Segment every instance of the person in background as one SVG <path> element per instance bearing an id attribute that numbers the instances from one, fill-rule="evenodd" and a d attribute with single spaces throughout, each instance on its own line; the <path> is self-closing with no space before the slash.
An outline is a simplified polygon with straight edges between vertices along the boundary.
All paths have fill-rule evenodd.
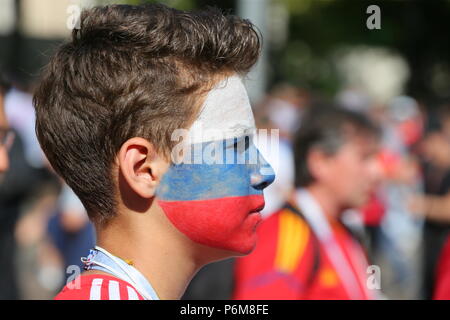
<path id="1" fill-rule="evenodd" d="M 407 96 L 395 96 L 384 105 L 380 106 L 378 111 L 371 114 L 378 120 L 383 132 L 382 148 L 379 156 L 384 175 L 383 182 L 378 191 L 379 199 L 384 208 L 384 213 L 376 229 L 368 227 L 372 248 L 371 253 L 374 258 L 373 263 L 381 266 L 384 271 L 383 287 L 390 297 L 396 299 L 416 299 L 420 297 L 420 290 L 421 239 L 423 224 L 423 219 L 411 216 L 407 203 L 409 196 L 423 190 L 423 180 L 415 150 L 422 137 L 424 116 L 421 110 L 421 106 L 414 98 Z"/>
<path id="2" fill-rule="evenodd" d="M 89 219 L 86 211 L 80 200 L 67 184 L 63 184 L 61 192 L 58 199 L 56 211 L 54 215 L 49 219 L 48 226 L 48 234 L 53 244 L 56 248 L 61 256 L 63 262 L 66 279 L 72 275 L 71 272 L 67 272 L 69 266 L 74 266 L 83 267 L 80 257 L 84 255 L 91 248 L 95 245 L 95 231 L 93 226 Z"/>
<path id="3" fill-rule="evenodd" d="M 27 224 L 31 227 L 23 233 L 22 223 L 25 217 L 32 216 L 27 213 L 36 212 L 44 205 L 46 196 L 53 187 L 54 179 L 50 172 L 45 168 L 39 168 L 32 165 L 27 156 L 27 136 L 31 135 L 35 136 L 34 127 L 34 121 L 28 121 L 34 113 L 33 108 L 27 108 L 27 103 L 31 103 L 31 98 L 26 103 L 26 99 L 17 99 L 13 98 L 18 91 L 17 87 L 22 87 L 25 81 L 8 74 L 7 82 L 2 77 L 1 85 L 0 102 L 2 110 L 0 114 L 0 144 L 0 168 L 1 172 L 0 190 L 0 299 L 19 299 L 27 296 L 24 282 L 29 283 L 21 274 L 31 265 L 23 261 L 29 258 L 29 253 L 24 257 L 21 245 L 21 235 L 31 236 L 42 230 L 38 224 Z M 21 125 L 29 126 L 29 131 L 23 131 Z M 23 90 L 21 96 L 25 98 L 26 94 Z M 38 274 L 36 269 L 33 274 Z M 39 150 L 36 138 L 35 139 L 37 146 Z"/>
<path id="4" fill-rule="evenodd" d="M 381 175 L 381 170 L 376 156 L 379 148 L 379 132 L 376 126 L 361 114 L 337 108 L 313 108 L 305 117 L 294 141 L 295 171 L 295 183 L 297 190 L 293 192 L 290 200 L 285 207 L 264 221 L 258 230 L 258 245 L 253 253 L 237 260 L 235 274 L 235 284 L 234 299 L 372 299 L 376 297 L 375 292 L 368 289 L 366 285 L 366 273 L 368 265 L 363 248 L 341 221 L 342 214 L 348 209 L 359 208 L 367 202 Z"/>
<path id="5" fill-rule="evenodd" d="M 424 245 L 424 252 L 423 267 L 424 273 L 423 290 L 426 299 L 450 299 L 450 239 L 449 235 L 450 225 L 450 107 L 446 104 L 437 114 L 435 119 L 431 118 L 431 124 L 427 134 L 420 145 L 420 152 L 424 159 L 425 187 L 425 193 L 412 196 L 409 200 L 409 205 L 413 214 L 425 218 L 425 225 L 423 237 Z"/>
<path id="6" fill-rule="evenodd" d="M 4 99 L 7 91 L 9 87 L 3 75 L 0 72 L 0 174 L 4 173 L 8 169 L 9 165 L 8 154 L 7 155 L 8 148 L 12 145 L 14 134 L 10 128 L 7 119 L 5 111 L 4 103 Z"/>
<path id="7" fill-rule="evenodd" d="M 0 212 L 0 284 L 0 299 L 17 299 L 19 295 L 12 258 L 14 251 L 14 243 L 13 232 L 11 232 L 10 227 L 14 225 L 13 218 L 9 211 Z M 13 142 L 14 133 L 10 128 L 6 116 L 4 104 L 4 99 L 9 87 L 2 73 L 0 73 L 0 184 L 5 183 L 5 173 L 9 167 L 8 150 L 11 146 Z M 1 205 L 1 198 L 0 200 L 0 207 Z"/>

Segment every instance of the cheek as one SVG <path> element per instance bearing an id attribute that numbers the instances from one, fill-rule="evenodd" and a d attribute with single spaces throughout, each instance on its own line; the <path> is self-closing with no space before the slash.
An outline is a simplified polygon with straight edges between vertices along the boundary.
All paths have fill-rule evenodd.
<path id="1" fill-rule="evenodd" d="M 368 196 L 369 187 L 372 181 L 368 167 L 363 160 L 356 159 L 355 161 L 349 162 L 346 170 L 342 170 L 345 175 L 340 178 L 344 181 L 344 188 L 348 199 L 352 199 L 353 205 L 360 206 L 358 205 L 363 205 L 366 200 L 366 196 Z"/>
<path id="2" fill-rule="evenodd" d="M 246 165 L 182 165 L 171 166 L 163 179 L 157 193 L 157 201 L 173 225 L 193 241 L 209 246 L 246 254 L 253 249 L 256 240 L 255 229 L 261 218 L 259 214 L 248 214 L 263 201 L 262 192 L 254 190 L 250 185 L 249 170 Z"/>
<path id="3" fill-rule="evenodd" d="M 329 178 L 330 183 L 334 185 L 336 192 L 350 192 L 357 188 L 360 184 L 365 178 L 365 174 L 360 162 L 354 157 L 344 157 L 346 158 L 339 159 L 336 162 L 332 173 L 330 173 Z"/>

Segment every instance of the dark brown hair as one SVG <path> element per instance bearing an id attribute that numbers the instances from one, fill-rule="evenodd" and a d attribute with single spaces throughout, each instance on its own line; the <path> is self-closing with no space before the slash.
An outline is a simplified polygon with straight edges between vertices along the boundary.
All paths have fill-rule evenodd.
<path id="1" fill-rule="evenodd" d="M 95 8 L 83 11 L 80 18 L 81 28 L 73 30 L 71 41 L 60 46 L 43 72 L 42 79 L 34 97 L 36 113 L 36 132 L 40 143 L 50 163 L 79 197 L 92 220 L 101 222 L 114 216 L 117 203 L 116 197 L 117 183 L 112 169 L 117 152 L 125 141 L 136 136 L 147 138 L 164 157 L 168 155 L 173 145 L 171 135 L 174 129 L 187 127 L 197 116 L 195 107 L 199 94 L 217 75 L 232 72 L 244 74 L 255 64 L 260 52 L 260 37 L 250 22 L 231 15 L 224 15 L 215 8 L 194 12 L 179 11 L 160 4 L 142 5 L 143 6 L 115 5 Z"/>

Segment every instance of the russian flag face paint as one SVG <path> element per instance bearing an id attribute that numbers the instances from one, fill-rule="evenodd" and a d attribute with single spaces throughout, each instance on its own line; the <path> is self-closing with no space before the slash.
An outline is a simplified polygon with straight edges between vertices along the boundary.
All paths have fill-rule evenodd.
<path id="1" fill-rule="evenodd" d="M 272 168 L 262 157 L 253 142 L 253 136 L 255 129 L 253 114 L 244 85 L 238 76 L 233 76 L 220 83 L 209 92 L 198 118 L 189 131 L 189 144 L 184 141 L 181 145 L 184 149 L 182 161 L 176 161 L 164 176 L 157 191 L 157 201 L 171 222 L 182 232 L 192 240 L 198 243 L 243 254 L 249 253 L 256 244 L 255 228 L 261 219 L 259 212 L 264 205 L 263 189 L 275 179 Z"/>

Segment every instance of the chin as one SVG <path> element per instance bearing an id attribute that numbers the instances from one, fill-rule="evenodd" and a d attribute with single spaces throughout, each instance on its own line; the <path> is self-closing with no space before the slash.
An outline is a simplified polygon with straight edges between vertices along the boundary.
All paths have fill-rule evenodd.
<path id="1" fill-rule="evenodd" d="M 244 256 L 249 254 L 255 249 L 257 242 L 257 236 L 255 232 L 254 234 L 244 241 L 240 242 L 236 242 L 232 244 L 231 249 L 235 254 L 237 256 Z"/>
<path id="2" fill-rule="evenodd" d="M 235 256 L 243 256 L 247 255 L 252 252 L 255 248 L 257 243 L 257 235 L 255 231 L 239 230 L 241 232 L 231 235 L 225 239 L 209 239 L 202 241 L 202 239 L 197 239 L 196 242 L 205 246 L 209 247 L 214 250 L 215 248 L 222 255 L 226 255 L 222 258 L 225 258 Z"/>
<path id="3" fill-rule="evenodd" d="M 255 244 L 249 248 L 248 248 L 244 251 L 238 252 L 237 251 L 236 256 L 245 256 L 252 253 L 256 247 L 256 241 Z"/>
<path id="4" fill-rule="evenodd" d="M 221 239 L 212 246 L 216 247 L 221 248 L 229 251 L 234 253 L 233 256 L 244 256 L 252 252 L 255 248 L 257 244 L 257 228 L 262 219 L 261 214 L 258 212 L 256 213 L 247 214 L 247 215 L 242 224 L 233 232 L 228 234 L 227 237 Z"/>
<path id="5" fill-rule="evenodd" d="M 239 243 L 233 242 L 226 245 L 214 246 L 209 245 L 211 244 L 205 244 L 197 242 L 202 248 L 201 253 L 203 264 L 206 264 L 223 260 L 228 259 L 234 257 L 242 257 L 247 255 L 251 253 L 255 249 L 256 245 L 256 236 L 254 236 L 254 239 L 245 243 Z"/>

